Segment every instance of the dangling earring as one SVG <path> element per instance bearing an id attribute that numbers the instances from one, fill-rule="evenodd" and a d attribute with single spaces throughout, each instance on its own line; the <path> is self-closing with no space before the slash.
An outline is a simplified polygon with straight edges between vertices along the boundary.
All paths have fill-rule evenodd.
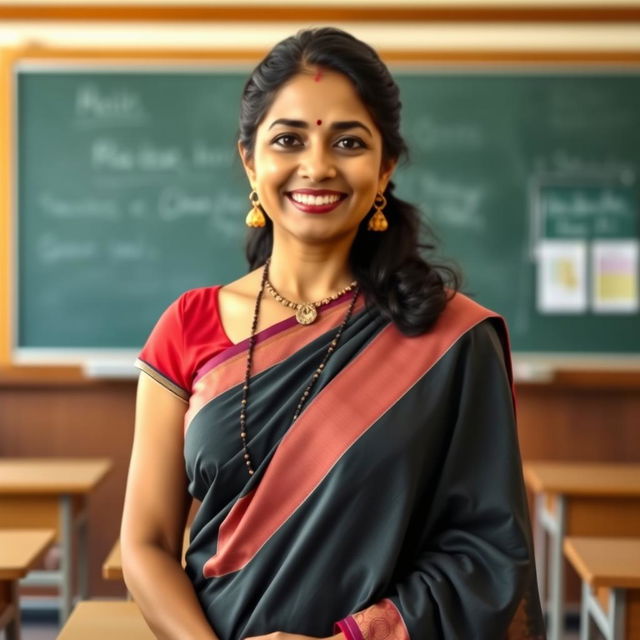
<path id="1" fill-rule="evenodd" d="M 259 198 L 256 191 L 252 190 L 249 196 L 249 199 L 253 206 L 253 207 L 248 213 L 245 220 L 246 226 L 255 228 L 264 227 L 266 224 L 265 216 L 259 206 Z"/>
<path id="2" fill-rule="evenodd" d="M 374 201 L 375 212 L 370 219 L 368 225 L 368 231 L 385 232 L 388 228 L 388 222 L 383 212 L 384 207 L 387 205 L 386 199 L 382 193 L 378 192 Z"/>

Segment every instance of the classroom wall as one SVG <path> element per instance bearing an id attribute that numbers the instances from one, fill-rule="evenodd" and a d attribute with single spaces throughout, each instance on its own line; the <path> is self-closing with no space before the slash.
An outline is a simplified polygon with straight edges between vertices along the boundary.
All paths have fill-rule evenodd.
<path id="1" fill-rule="evenodd" d="M 463 51 L 485 50 L 584 51 L 640 51 L 640 24 L 546 24 L 458 23 L 419 24 L 400 22 L 385 25 L 335 20 L 331 24 L 343 28 L 379 48 L 407 50 L 424 49 Z M 64 47 L 85 46 L 141 48 L 154 46 L 183 48 L 264 49 L 301 27 L 326 24 L 326 21 L 308 21 L 297 23 L 267 23 L 260 21 L 237 23 L 231 22 L 204 24 L 128 22 L 124 23 L 19 21 L 0 22 L 0 47 L 20 46 L 27 44 L 38 44 Z"/>
<path id="2" fill-rule="evenodd" d="M 0 372 L 0 456 L 108 456 L 114 460 L 114 471 L 94 495 L 90 508 L 91 596 L 123 596 L 124 586 L 102 580 L 100 565 L 118 535 L 133 430 L 135 381 L 85 381 L 75 370 L 61 371 L 53 377 L 40 373 Z M 522 383 L 517 386 L 520 441 L 524 460 L 544 458 L 585 460 L 640 461 L 640 439 L 637 432 L 640 421 L 639 375 L 617 376 L 588 373 L 551 384 Z M 432 49 L 440 51 L 640 52 L 640 20 L 625 24 L 609 21 L 595 23 L 580 19 L 555 23 L 459 22 L 454 14 L 448 22 L 376 24 L 335 20 L 331 22 L 382 49 Z M 249 21 L 200 23 L 170 22 L 119 22 L 67 20 L 2 20 L 5 3 L 0 3 L 0 48 L 39 44 L 60 47 L 98 46 L 105 49 L 157 47 L 183 49 L 187 48 L 264 49 L 301 26 L 315 23 Z M 494 0 L 493 7 L 554 7 L 554 0 L 525 1 Z M 587 9 L 602 7 L 598 0 L 564 0 L 563 6 Z M 487 6 L 480 0 L 451 0 L 445 6 Z M 640 8 L 640 0 L 616 4 L 631 9 Z M 144 4 L 158 8 L 164 2 L 145 0 Z M 371 0 L 368 5 L 384 7 L 389 3 Z M 37 0 L 40 5 L 56 5 L 52 0 Z M 28 0 L 23 6 L 35 5 L 36 0 Z M 412 0 L 418 9 L 425 4 Z M 296 2 L 297 7 L 312 4 Z M 67 4 L 83 5 L 79 0 Z"/>

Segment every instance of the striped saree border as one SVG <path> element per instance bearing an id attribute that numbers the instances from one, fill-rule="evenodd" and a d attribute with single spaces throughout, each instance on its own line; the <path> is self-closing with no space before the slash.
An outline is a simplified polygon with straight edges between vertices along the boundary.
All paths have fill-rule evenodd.
<path id="1" fill-rule="evenodd" d="M 188 392 L 161 373 L 148 363 L 138 357 L 133 365 L 148 375 L 154 380 L 167 389 L 186 403 L 188 403 L 189 397 Z"/>
<path id="2" fill-rule="evenodd" d="M 256 345 L 261 343 L 284 331 L 294 328 L 307 331 L 307 333 L 311 333 L 310 329 L 317 326 L 327 314 L 327 311 L 351 301 L 352 295 L 345 294 L 323 306 L 319 316 L 320 320 L 309 325 L 300 325 L 294 315 L 278 322 L 262 330 L 256 334 Z M 226 360 L 246 351 L 250 343 L 250 336 L 241 341 L 232 345 L 214 356 L 199 367 L 194 377 L 194 381 L 198 380 L 218 365 L 222 363 Z M 362 294 L 356 304 L 356 310 L 362 303 L 363 297 Z"/>
<path id="3" fill-rule="evenodd" d="M 485 319 L 498 315 L 458 293 L 448 304 L 431 331 L 412 338 L 402 335 L 392 323 L 388 325 L 336 376 L 310 402 L 306 409 L 287 431 L 255 489 L 237 501 L 219 528 L 216 554 L 203 564 L 203 574 L 205 578 L 222 576 L 242 569 L 304 502 L 352 445 L 428 372 L 466 332 Z M 389 371 L 398 373 L 389 377 Z M 385 367 L 378 366 L 383 360 Z"/>
<path id="4" fill-rule="evenodd" d="M 334 624 L 334 634 L 341 632 L 343 633 L 347 640 L 364 640 L 364 638 L 359 627 L 352 616 L 349 616 Z"/>
<path id="5" fill-rule="evenodd" d="M 295 319 L 287 319 L 286 324 L 257 343 L 254 350 L 252 373 L 252 377 L 281 362 L 325 333 L 338 326 L 342 320 L 345 308 L 351 302 L 351 296 L 325 310 L 312 325 L 299 325 Z M 193 420 L 201 410 L 218 396 L 244 381 L 246 370 L 246 351 L 249 344 L 249 340 L 241 350 L 235 350 L 233 356 L 225 358 L 194 382 L 190 402 L 190 406 L 185 416 L 185 434 Z M 354 307 L 354 315 L 364 308 L 364 299 L 360 295 Z M 238 343 L 237 347 L 244 343 Z"/>
<path id="6" fill-rule="evenodd" d="M 410 640 L 410 636 L 403 618 L 395 604 L 388 597 L 379 602 L 359 612 L 353 614 L 335 623 L 334 628 L 339 628 L 344 634 L 348 640 Z"/>

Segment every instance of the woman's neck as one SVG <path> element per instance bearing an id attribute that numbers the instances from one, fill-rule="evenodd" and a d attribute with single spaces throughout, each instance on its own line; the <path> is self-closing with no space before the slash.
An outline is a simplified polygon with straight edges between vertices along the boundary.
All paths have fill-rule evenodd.
<path id="1" fill-rule="evenodd" d="M 338 291 L 351 283 L 354 278 L 349 265 L 349 252 L 351 243 L 334 243 L 330 245 L 308 245 L 279 241 L 275 236 L 269 271 L 269 280 L 282 296 L 296 302 L 309 302 L 319 300 Z"/>

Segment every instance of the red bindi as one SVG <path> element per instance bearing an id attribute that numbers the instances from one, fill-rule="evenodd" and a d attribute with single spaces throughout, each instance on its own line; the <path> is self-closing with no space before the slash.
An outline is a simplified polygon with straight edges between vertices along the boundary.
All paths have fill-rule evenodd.
<path id="1" fill-rule="evenodd" d="M 320 119 L 319 118 L 316 122 L 316 123 L 319 127 L 322 123 L 322 120 Z"/>
<path id="2" fill-rule="evenodd" d="M 322 76 L 322 70 L 319 69 L 316 73 L 314 77 L 315 82 L 319 82 L 321 80 Z"/>

